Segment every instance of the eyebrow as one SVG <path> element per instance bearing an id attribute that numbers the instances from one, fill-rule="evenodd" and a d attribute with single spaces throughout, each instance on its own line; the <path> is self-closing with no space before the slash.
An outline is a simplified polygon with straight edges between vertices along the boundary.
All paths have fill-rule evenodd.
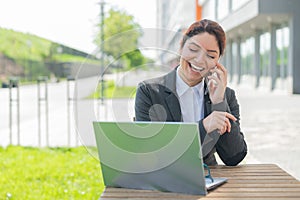
<path id="1" fill-rule="evenodd" d="M 219 53 L 215 50 L 208 50 L 203 47 L 199 45 L 194 42 L 189 43 L 193 45 L 194 45 L 202 49 L 204 49 L 208 52 L 210 52 L 217 53 L 217 54 Z"/>

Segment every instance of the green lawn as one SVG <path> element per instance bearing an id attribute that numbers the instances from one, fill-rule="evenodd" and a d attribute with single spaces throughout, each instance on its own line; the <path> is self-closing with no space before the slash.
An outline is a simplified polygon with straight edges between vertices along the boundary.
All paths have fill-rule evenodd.
<path id="1" fill-rule="evenodd" d="M 91 156 L 85 148 L 86 147 L 66 148 L 38 148 L 14 146 L 9 146 L 5 148 L 0 147 L 0 199 L 18 199 L 16 200 L 23 199 L 29 200 L 42 199 L 44 200 L 49 199 L 86 199 L 90 200 L 99 198 L 104 188 L 99 161 L 98 159 Z M 97 151 L 94 147 L 93 151 Z"/>
<path id="2" fill-rule="evenodd" d="M 110 80 L 105 82 L 105 86 L 104 97 L 107 98 L 134 98 L 136 93 L 136 86 L 121 86 L 117 87 L 114 82 L 115 81 Z M 101 90 L 102 88 L 101 83 L 100 83 L 97 88 L 97 91 L 94 92 L 88 96 L 88 98 L 95 99 L 101 98 Z"/>

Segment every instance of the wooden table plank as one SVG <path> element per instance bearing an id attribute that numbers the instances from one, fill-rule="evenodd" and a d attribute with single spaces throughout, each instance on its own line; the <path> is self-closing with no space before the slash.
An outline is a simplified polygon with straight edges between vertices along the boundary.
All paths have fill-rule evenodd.
<path id="1" fill-rule="evenodd" d="M 209 197 L 221 197 L 234 198 L 251 197 L 251 198 L 258 197 L 266 197 L 271 198 L 282 197 L 289 198 L 294 197 L 298 197 L 300 200 L 300 192 L 287 193 L 287 192 L 282 193 L 266 192 L 258 192 L 254 193 L 252 192 L 234 193 L 214 192 L 212 192 L 207 195 Z"/>
<path id="2" fill-rule="evenodd" d="M 111 198 L 137 198 L 145 199 L 152 198 L 158 198 L 156 199 L 167 198 L 173 199 L 175 198 L 180 199 L 184 199 L 215 198 L 240 198 L 238 199 L 247 198 L 270 198 L 275 199 L 280 198 L 287 199 L 294 198 L 299 199 L 300 197 L 300 191 L 287 192 L 271 192 L 259 191 L 257 192 L 253 191 L 243 192 L 245 191 L 237 192 L 239 191 L 233 192 L 211 192 L 206 196 L 186 195 L 182 194 L 168 193 L 159 192 L 155 191 L 151 192 L 139 192 L 135 190 L 125 190 L 127 191 L 114 192 L 110 193 L 109 191 L 106 191 L 105 195 L 102 196 L 102 199 Z"/>
<path id="3" fill-rule="evenodd" d="M 230 188 L 220 187 L 213 191 L 214 192 L 220 192 L 227 193 L 225 192 L 232 193 L 237 193 L 252 192 L 256 192 L 254 193 L 261 192 L 266 192 L 281 193 L 286 192 L 290 193 L 297 192 L 299 193 L 300 192 L 300 188 L 298 187 L 281 188 L 279 187 L 265 187 L 259 188 L 261 187 L 241 188 Z"/>
<path id="4" fill-rule="evenodd" d="M 254 180 L 242 179 L 230 179 L 229 178 L 228 183 L 232 184 L 233 183 L 245 184 L 249 183 L 253 184 L 257 183 L 266 184 L 281 184 L 285 183 L 290 184 L 296 184 L 300 182 L 296 180 L 267 180 L 269 179 L 265 180 L 264 179 L 257 181 L 259 180 L 252 179 Z"/>
<path id="5" fill-rule="evenodd" d="M 196 199 L 204 199 L 209 200 L 214 199 L 227 200 L 231 199 L 242 200 L 251 200 L 255 199 L 272 200 L 276 199 L 281 200 L 285 199 L 292 200 L 290 199 L 299 200 L 300 198 L 300 182 L 277 166 L 275 165 L 265 164 L 263 165 L 243 165 L 235 167 L 219 166 L 211 167 L 211 171 L 214 176 L 224 177 L 228 178 L 228 182 L 217 188 L 209 192 L 207 196 L 201 196 L 171 193 L 147 190 L 136 190 L 120 188 L 106 188 L 104 193 L 102 194 L 101 199 L 105 200 L 116 199 L 148 199 L 146 200 L 155 199 Z"/>
<path id="6" fill-rule="evenodd" d="M 294 178 L 290 176 L 244 176 L 246 175 L 242 176 L 238 176 L 230 175 L 226 176 L 225 174 L 225 176 L 220 174 L 220 176 L 228 178 L 230 180 L 294 180 Z M 212 176 L 215 177 L 219 177 L 217 176 Z"/>
<path id="7" fill-rule="evenodd" d="M 289 183 L 283 183 L 267 184 L 259 182 L 260 183 L 246 183 L 242 185 L 243 188 L 298 188 L 300 187 L 300 183 L 298 182 L 287 184 Z M 241 184 L 232 183 L 230 184 L 225 184 L 220 188 L 241 188 L 241 185 Z"/>

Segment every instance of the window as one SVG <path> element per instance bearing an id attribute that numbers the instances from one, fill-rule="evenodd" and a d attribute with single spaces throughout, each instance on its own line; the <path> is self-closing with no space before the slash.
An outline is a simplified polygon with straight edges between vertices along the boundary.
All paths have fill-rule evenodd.
<path id="1" fill-rule="evenodd" d="M 276 31 L 276 35 L 277 41 L 276 39 L 277 53 L 277 73 L 279 76 L 279 77 L 283 79 L 287 77 L 288 75 L 288 56 L 289 38 L 289 29 L 288 27 L 284 27 L 284 28 L 279 29 Z"/>
<path id="2" fill-rule="evenodd" d="M 267 77 L 270 73 L 269 74 L 270 57 L 270 34 L 268 31 L 260 36 L 261 45 L 260 46 L 260 53 L 261 57 L 260 72 L 261 76 L 263 76 Z"/>
<path id="3" fill-rule="evenodd" d="M 250 38 L 244 41 L 241 45 L 241 58 L 242 60 L 241 71 L 242 69 L 241 74 L 244 75 L 253 75 L 254 73 L 254 56 L 255 42 L 253 37 Z"/>

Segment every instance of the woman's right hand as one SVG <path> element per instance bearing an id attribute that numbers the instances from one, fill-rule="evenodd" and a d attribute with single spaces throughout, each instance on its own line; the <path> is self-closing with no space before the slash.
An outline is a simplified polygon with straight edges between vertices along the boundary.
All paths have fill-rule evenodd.
<path id="1" fill-rule="evenodd" d="M 217 111 L 213 111 L 212 113 L 205 118 L 203 120 L 203 125 L 208 134 L 209 133 L 210 133 L 214 131 L 214 130 L 218 130 L 218 132 L 222 135 L 227 132 L 230 132 L 231 130 L 231 125 L 230 120 L 234 121 L 238 120 L 231 114 L 226 112 Z"/>

